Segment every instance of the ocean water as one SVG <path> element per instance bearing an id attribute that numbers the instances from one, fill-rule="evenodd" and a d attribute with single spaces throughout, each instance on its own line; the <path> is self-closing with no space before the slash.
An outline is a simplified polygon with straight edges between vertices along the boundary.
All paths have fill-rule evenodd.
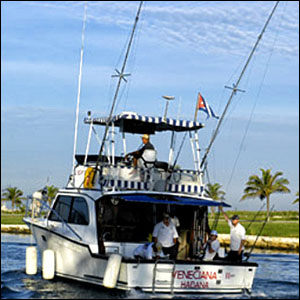
<path id="1" fill-rule="evenodd" d="M 191 294 L 185 295 L 177 294 L 173 295 L 163 294 L 146 294 L 136 290 L 129 292 L 121 292 L 114 290 L 108 290 L 103 288 L 77 282 L 59 279 L 50 281 L 43 280 L 40 271 L 41 262 L 39 256 L 39 271 L 37 275 L 29 276 L 25 274 L 25 254 L 26 248 L 33 242 L 33 238 L 28 235 L 23 235 L 1 234 L 1 298 L 4 299 L 77 299 L 299 299 L 299 254 L 273 253 L 256 253 L 252 255 L 251 260 L 259 264 L 256 274 L 251 295 L 247 294 L 227 295 L 199 295 Z"/>

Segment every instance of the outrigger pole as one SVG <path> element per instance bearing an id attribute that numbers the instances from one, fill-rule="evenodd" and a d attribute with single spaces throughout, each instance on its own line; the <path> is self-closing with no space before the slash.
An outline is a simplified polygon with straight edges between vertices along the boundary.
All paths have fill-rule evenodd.
<path id="1" fill-rule="evenodd" d="M 80 61 L 79 74 L 78 85 L 77 100 L 76 113 L 75 130 L 74 137 L 73 156 L 73 162 L 72 173 L 74 173 L 76 162 L 75 156 L 76 152 L 77 143 L 78 129 L 79 109 L 80 101 L 81 88 L 82 70 L 83 59 L 84 45 L 84 39 L 86 24 L 86 19 L 87 1 L 85 1 L 84 8 L 84 14 L 82 32 L 82 40 L 80 56 Z"/>
<path id="2" fill-rule="evenodd" d="M 226 113 L 234 95 L 235 95 L 237 91 L 241 92 L 245 92 L 242 90 L 238 89 L 241 80 L 245 72 L 254 53 L 266 29 L 278 5 L 280 1 L 277 1 L 263 28 L 259 36 L 258 37 L 256 42 L 253 48 L 239 77 L 236 83 L 237 84 L 233 84 L 233 87 L 225 87 L 232 89 L 232 92 L 225 108 L 220 118 L 207 149 L 204 155 L 200 165 L 200 168 L 202 168 L 207 158 L 209 152 L 219 132 L 219 129 L 222 123 Z"/>
<path id="3" fill-rule="evenodd" d="M 133 39 L 140 13 L 143 2 L 144 1 L 141 1 L 139 6 L 132 31 L 123 63 L 123 65 L 121 71 L 118 71 L 116 68 L 117 75 L 113 75 L 112 77 L 117 77 L 119 78 L 112 104 L 108 119 L 107 119 L 104 133 L 101 145 L 97 159 L 95 168 L 95 172 L 97 170 L 102 153 L 104 146 L 109 127 L 109 125 L 111 121 L 114 109 L 118 95 L 121 84 L 122 79 L 126 82 L 125 76 L 130 76 L 130 74 L 126 74 L 124 73 L 129 54 Z M 95 181 L 94 180 L 96 176 L 93 177 L 93 182 Z"/>

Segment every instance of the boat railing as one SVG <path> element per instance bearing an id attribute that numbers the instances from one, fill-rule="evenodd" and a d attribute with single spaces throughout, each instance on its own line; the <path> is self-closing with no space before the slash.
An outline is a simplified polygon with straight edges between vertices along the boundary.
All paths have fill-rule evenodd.
<path id="1" fill-rule="evenodd" d="M 66 232 L 66 228 L 79 240 L 81 241 L 82 239 L 80 235 L 69 225 L 65 222 L 61 216 L 52 208 L 48 204 L 46 199 L 42 198 L 38 198 L 33 196 L 28 196 L 26 202 L 26 209 L 25 213 L 24 218 L 27 219 L 31 220 L 33 222 L 37 222 L 39 221 L 46 222 L 46 226 L 49 227 L 49 221 L 48 217 L 52 212 L 62 225 L 62 230 Z"/>
<path id="2" fill-rule="evenodd" d="M 36 220 L 46 218 L 50 210 L 51 209 L 46 201 L 46 200 L 37 198 L 32 196 L 27 196 L 26 205 L 25 218 L 30 218 L 28 219 Z"/>
<path id="3" fill-rule="evenodd" d="M 167 163 L 163 162 L 159 162 L 149 167 L 134 167 L 123 162 L 119 161 L 118 163 L 112 164 L 108 162 L 101 162 L 98 166 L 99 172 L 96 173 L 95 185 L 93 185 L 92 189 L 116 190 L 139 190 L 167 192 L 177 192 L 191 194 L 202 194 L 204 190 L 201 178 L 203 174 L 195 170 L 177 169 L 170 170 Z M 69 187 L 84 188 L 88 187 L 83 183 L 86 179 L 86 173 L 88 168 L 92 168 L 95 166 L 92 162 L 86 165 L 78 165 L 75 170 L 74 177 L 69 183 Z"/>
<path id="4" fill-rule="evenodd" d="M 114 165 L 110 164 L 102 164 L 102 174 L 101 178 L 103 186 L 107 188 L 128 189 L 139 189 L 159 191 L 179 192 L 191 194 L 200 194 L 203 192 L 204 188 L 201 182 L 201 175 L 199 172 L 192 170 L 188 170 L 176 169 L 171 171 L 165 168 L 161 168 L 154 166 L 150 168 L 128 166 L 124 164 L 118 164 Z"/>

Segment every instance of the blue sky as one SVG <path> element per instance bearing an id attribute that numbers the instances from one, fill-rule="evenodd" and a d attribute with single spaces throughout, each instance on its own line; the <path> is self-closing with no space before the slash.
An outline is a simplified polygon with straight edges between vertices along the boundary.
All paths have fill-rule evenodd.
<path id="1" fill-rule="evenodd" d="M 1 1 L 1 189 L 10 186 L 18 186 L 28 195 L 48 183 L 62 188 L 66 183 L 72 167 L 73 142 L 84 2 L 70 1 Z M 162 115 L 164 111 L 163 95 L 174 95 L 176 99 L 169 108 L 168 117 L 192 119 L 197 95 L 199 90 L 217 114 L 221 114 L 231 92 L 223 87 L 235 82 L 275 2 L 263 1 L 181 1 L 146 1 L 143 8 L 136 37 L 126 71 L 132 74 L 127 85 L 122 88 L 115 112 L 133 111 L 154 116 Z M 245 183 L 251 174 L 260 174 L 259 168 L 271 168 L 273 172 L 282 171 L 289 180 L 292 193 L 288 195 L 273 194 L 271 200 L 278 210 L 298 209 L 298 205 L 291 204 L 299 187 L 299 3 L 295 1 L 281 1 L 239 88 L 246 90 L 235 97 L 208 159 L 210 180 L 221 184 L 226 193 L 226 200 L 236 209 L 257 209 L 262 205 L 258 199 L 239 202 Z M 84 153 L 88 130 L 82 121 L 88 110 L 92 111 L 94 116 L 102 116 L 108 113 L 116 83 L 111 77 L 116 67 L 120 69 L 126 45 L 139 2 L 88 1 L 81 98 L 78 152 Z M 199 132 L 201 148 L 205 149 L 216 123 L 214 119 L 206 119 L 206 115 L 200 111 L 197 119 L 207 126 Z M 170 135 L 155 135 L 152 140 L 159 152 L 159 160 L 167 160 L 167 147 L 165 141 Z M 178 161 L 182 167 L 191 167 L 189 144 L 187 140 Z M 135 149 L 140 143 L 140 138 L 135 136 L 130 139 L 129 149 Z M 98 153 L 98 144 L 92 144 L 92 150 Z M 177 138 L 177 150 L 182 138 L 180 134 Z"/>

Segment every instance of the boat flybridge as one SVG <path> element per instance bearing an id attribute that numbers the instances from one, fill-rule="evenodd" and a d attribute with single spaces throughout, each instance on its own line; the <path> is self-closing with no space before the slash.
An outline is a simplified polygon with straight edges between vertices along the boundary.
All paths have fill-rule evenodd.
<path id="1" fill-rule="evenodd" d="M 90 145 L 91 133 L 96 125 L 110 127 L 110 137 L 105 143 L 106 152 L 100 156 L 88 154 L 88 147 L 85 155 L 76 155 L 77 164 L 65 188 L 58 192 L 47 214 L 43 214 L 43 207 L 47 206 L 41 193 L 35 193 L 24 220 L 32 230 L 39 249 L 43 255 L 43 271 L 46 278 L 63 277 L 107 287 L 126 290 L 139 289 L 145 292 L 191 293 L 240 293 L 244 291 L 251 291 L 257 264 L 248 261 L 230 262 L 223 259 L 220 252 L 220 260 L 205 261 L 201 260 L 200 240 L 206 240 L 210 231 L 208 220 L 208 207 L 219 206 L 229 207 L 231 205 L 205 197 L 199 155 L 198 132 L 204 125 L 198 122 L 171 119 L 164 117 L 156 117 L 142 116 L 132 112 L 124 112 L 109 118 L 93 118 L 89 115 L 84 121 L 89 127 L 89 137 L 87 145 Z M 177 257 L 173 261 L 168 257 L 157 259 L 135 258 L 133 254 L 136 248 L 150 240 L 155 224 L 161 221 L 164 212 L 168 212 L 172 217 L 176 216 L 180 224 L 178 228 L 180 244 Z M 123 142 L 123 153 L 127 153 L 126 140 L 128 134 L 147 134 L 152 135 L 169 131 L 171 137 L 169 161 L 158 161 L 160 149 L 145 150 L 136 167 L 122 156 L 115 155 L 115 130 L 118 126 Z M 172 140 L 177 132 L 189 133 L 195 168 L 191 171 L 173 167 L 176 161 L 173 157 L 174 149 Z"/>

